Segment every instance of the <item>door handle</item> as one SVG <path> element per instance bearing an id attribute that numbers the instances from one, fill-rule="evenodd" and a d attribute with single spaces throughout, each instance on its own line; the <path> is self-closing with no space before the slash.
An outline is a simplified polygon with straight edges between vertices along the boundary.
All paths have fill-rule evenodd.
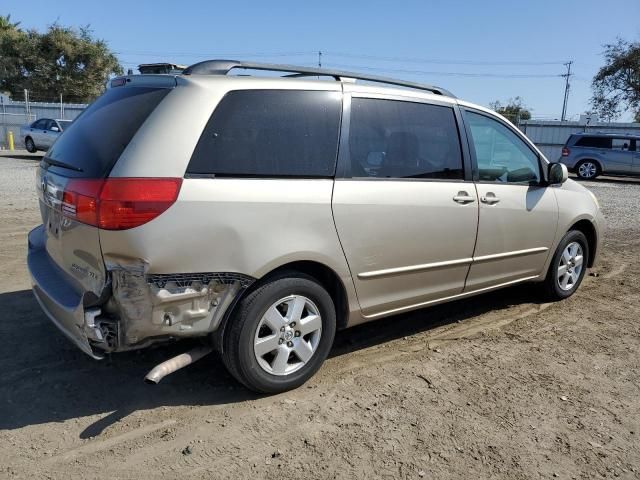
<path id="1" fill-rule="evenodd" d="M 488 192 L 486 195 L 481 197 L 481 202 L 491 205 L 497 203 L 501 200 L 492 192 Z"/>
<path id="2" fill-rule="evenodd" d="M 459 191 L 457 195 L 453 197 L 453 200 L 458 203 L 463 204 L 471 203 L 475 201 L 475 197 L 470 195 L 465 191 Z"/>

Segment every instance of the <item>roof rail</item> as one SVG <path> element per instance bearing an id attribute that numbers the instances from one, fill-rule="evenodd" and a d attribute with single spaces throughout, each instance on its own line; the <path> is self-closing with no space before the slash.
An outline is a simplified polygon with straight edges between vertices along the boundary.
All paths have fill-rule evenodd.
<path id="1" fill-rule="evenodd" d="M 435 94 L 456 98 L 452 93 L 442 88 L 426 84 L 411 82 L 380 76 L 359 74 L 354 72 L 336 70 L 310 67 L 302 67 L 291 65 L 274 64 L 251 62 L 246 62 L 231 60 L 208 60 L 191 65 L 182 72 L 185 75 L 197 74 L 208 75 L 227 75 L 232 69 L 244 69 L 279 72 L 289 72 L 288 77 L 321 76 L 326 76 L 333 77 L 339 81 L 346 79 L 354 79 L 405 87 L 421 90 L 429 91 Z"/>

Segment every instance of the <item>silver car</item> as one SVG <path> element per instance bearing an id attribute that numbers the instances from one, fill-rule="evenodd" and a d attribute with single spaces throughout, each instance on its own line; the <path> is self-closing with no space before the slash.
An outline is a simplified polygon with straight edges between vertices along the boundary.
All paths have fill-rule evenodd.
<path id="1" fill-rule="evenodd" d="M 640 136 L 600 133 L 578 133 L 570 136 L 562 150 L 561 162 L 566 165 L 571 172 L 575 172 L 581 179 L 595 179 L 599 174 L 616 175 L 640 175 Z"/>
<path id="2" fill-rule="evenodd" d="M 536 282 L 547 299 L 563 299 L 574 293 L 599 252 L 603 219 L 594 195 L 568 178 L 565 165 L 549 162 L 530 141 L 502 117 L 489 110 L 458 99 L 442 88 L 359 74 L 301 67 L 210 60 L 190 67 L 179 75 L 135 75 L 113 79 L 106 93 L 85 110 L 44 156 L 36 180 L 43 223 L 29 234 L 28 262 L 35 296 L 47 315 L 78 347 L 93 358 L 185 338 L 200 338 L 203 344 L 154 368 L 146 378 L 150 383 L 216 349 L 232 375 L 251 390 L 274 393 L 299 386 L 318 370 L 330 351 L 336 330 L 525 282 Z M 286 73 L 285 77 L 229 75 L 234 69 L 267 70 Z"/>
<path id="3" fill-rule="evenodd" d="M 49 149 L 65 129 L 71 124 L 71 120 L 49 119 L 43 118 L 33 122 L 29 125 L 22 126 L 20 130 L 20 137 L 28 152 L 33 153 L 39 150 L 45 151 Z"/>

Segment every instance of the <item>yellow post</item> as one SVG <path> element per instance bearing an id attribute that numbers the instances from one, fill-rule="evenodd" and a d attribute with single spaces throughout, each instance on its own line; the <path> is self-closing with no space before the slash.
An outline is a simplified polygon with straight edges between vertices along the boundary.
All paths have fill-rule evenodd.
<path id="1" fill-rule="evenodd" d="M 9 130 L 8 133 L 8 146 L 10 151 L 13 151 L 14 149 L 14 141 L 13 132 Z"/>

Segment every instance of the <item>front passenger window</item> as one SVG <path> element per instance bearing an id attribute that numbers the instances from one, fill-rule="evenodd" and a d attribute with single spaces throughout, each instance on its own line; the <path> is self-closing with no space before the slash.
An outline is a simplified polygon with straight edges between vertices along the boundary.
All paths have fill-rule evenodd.
<path id="1" fill-rule="evenodd" d="M 540 182 L 541 178 L 538 157 L 515 133 L 499 122 L 483 115 L 467 111 L 467 117 L 475 149 L 480 181 L 512 183 L 524 183 L 528 184 Z"/>

